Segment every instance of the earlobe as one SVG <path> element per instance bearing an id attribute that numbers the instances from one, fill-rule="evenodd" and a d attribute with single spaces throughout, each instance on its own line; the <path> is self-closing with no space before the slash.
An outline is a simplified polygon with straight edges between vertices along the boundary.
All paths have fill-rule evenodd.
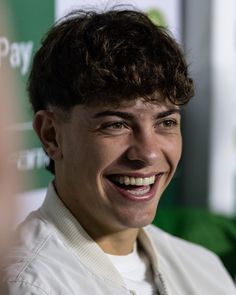
<path id="1" fill-rule="evenodd" d="M 57 160 L 62 158 L 62 154 L 61 150 L 60 143 L 58 140 L 58 134 L 59 130 L 58 125 L 55 120 L 54 113 L 50 111 L 44 110 L 43 110 L 36 112 L 33 123 L 33 127 L 39 138 L 45 150 L 50 158 L 54 160 Z"/>

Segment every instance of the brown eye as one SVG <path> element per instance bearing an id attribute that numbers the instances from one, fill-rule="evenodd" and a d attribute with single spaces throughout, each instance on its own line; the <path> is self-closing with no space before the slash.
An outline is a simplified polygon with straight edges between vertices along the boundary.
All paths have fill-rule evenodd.
<path id="1" fill-rule="evenodd" d="M 127 127 L 128 126 L 124 123 L 126 122 L 122 122 L 123 121 L 119 122 L 116 122 L 108 123 L 103 126 L 105 129 L 115 130 L 119 130 Z"/>
<path id="2" fill-rule="evenodd" d="M 162 122 L 163 127 L 169 128 L 173 127 L 177 125 L 177 122 L 174 120 L 166 120 Z"/>
<path id="3" fill-rule="evenodd" d="M 105 133 L 117 135 L 118 134 L 123 134 L 129 131 L 130 129 L 127 123 L 123 121 L 113 121 L 111 122 L 107 122 L 103 124 L 102 125 L 100 130 Z"/>
<path id="4" fill-rule="evenodd" d="M 118 122 L 114 123 L 109 126 L 108 127 L 108 128 L 115 129 L 121 129 L 125 127 L 123 123 L 121 122 Z"/>

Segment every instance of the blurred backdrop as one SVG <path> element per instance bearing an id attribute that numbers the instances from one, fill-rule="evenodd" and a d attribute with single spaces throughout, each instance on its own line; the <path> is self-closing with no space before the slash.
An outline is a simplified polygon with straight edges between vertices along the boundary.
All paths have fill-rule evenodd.
<path id="1" fill-rule="evenodd" d="M 6 0 L 4 9 L 0 6 L 0 19 L 4 18 L 9 25 L 8 30 L 0 31 L 0 68 L 14 76 L 15 91 L 6 92 L 13 103 L 10 108 L 17 109 L 18 116 L 12 116 L 8 126 L 9 133 L 20 143 L 13 149 L 9 158 L 10 162 L 16 169 L 18 177 L 22 179 L 20 188 L 17 195 L 22 206 L 17 215 L 16 222 L 20 221 L 31 211 L 39 207 L 43 200 L 47 184 L 52 177 L 44 168 L 48 160 L 42 149 L 38 140 L 32 129 L 32 114 L 26 92 L 26 83 L 33 55 L 40 45 L 40 40 L 52 24 L 58 19 L 73 9 L 80 7 L 95 7 L 99 9 L 120 3 L 131 4 L 146 12 L 153 21 L 168 28 L 181 45 L 185 53 L 189 66 L 190 72 L 195 81 L 196 89 L 196 94 L 188 106 L 184 107 L 183 116 L 183 135 L 184 143 L 183 156 L 177 172 L 169 187 L 163 196 L 154 223 L 173 233 L 208 247 L 220 255 L 223 261 L 233 276 L 236 274 L 236 226 L 235 218 L 236 214 L 236 79 L 235 71 L 236 67 L 236 0 L 230 0 L 225 1 L 219 0 L 152 0 L 116 1 L 54 0 L 43 1 L 35 0 Z M 1 88 L 12 86 L 2 81 Z"/>

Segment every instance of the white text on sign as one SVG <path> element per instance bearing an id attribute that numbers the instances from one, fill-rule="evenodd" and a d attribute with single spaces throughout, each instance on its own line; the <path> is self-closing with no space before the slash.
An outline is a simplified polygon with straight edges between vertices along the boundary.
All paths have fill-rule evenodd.
<path id="1" fill-rule="evenodd" d="M 26 74 L 29 68 L 32 54 L 33 47 L 33 43 L 32 41 L 24 42 L 16 42 L 10 43 L 10 42 L 6 37 L 2 36 L 0 36 L 0 66 L 2 65 L 3 61 L 4 60 L 8 60 L 11 67 L 14 68 L 19 68 L 22 75 Z"/>

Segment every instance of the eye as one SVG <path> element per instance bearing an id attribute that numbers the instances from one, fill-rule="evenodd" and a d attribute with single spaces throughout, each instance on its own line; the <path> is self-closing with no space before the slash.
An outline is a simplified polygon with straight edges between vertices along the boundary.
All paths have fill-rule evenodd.
<path id="1" fill-rule="evenodd" d="M 161 125 L 166 128 L 171 128 L 176 126 L 177 124 L 178 126 L 178 122 L 175 120 L 172 119 L 168 119 L 163 121 L 162 120 Z"/>
<path id="2" fill-rule="evenodd" d="M 179 128 L 180 124 L 181 123 L 177 120 L 172 118 L 170 119 L 165 119 L 160 122 L 159 122 L 158 126 L 163 130 L 170 130 L 170 131 L 174 129 Z"/>
<path id="3" fill-rule="evenodd" d="M 113 123 L 108 123 L 103 126 L 104 128 L 109 129 L 119 130 L 123 128 L 126 128 L 127 127 L 125 123 L 126 122 L 111 122 Z"/>
<path id="4" fill-rule="evenodd" d="M 103 124 L 102 125 L 100 129 L 102 132 L 110 134 L 122 134 L 129 131 L 129 127 L 127 123 L 123 121 L 115 121 L 111 122 L 107 122 Z"/>

